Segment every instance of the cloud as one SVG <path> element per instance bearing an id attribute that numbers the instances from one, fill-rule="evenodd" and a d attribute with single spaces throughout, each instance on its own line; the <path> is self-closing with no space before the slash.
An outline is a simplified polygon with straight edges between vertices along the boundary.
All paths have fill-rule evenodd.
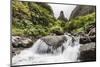
<path id="1" fill-rule="evenodd" d="M 76 6 L 77 5 L 71 5 L 59 4 L 48 4 L 52 7 L 54 14 L 54 15 L 57 19 L 61 11 L 63 11 L 66 18 L 67 16 L 68 20 L 72 11 Z"/>

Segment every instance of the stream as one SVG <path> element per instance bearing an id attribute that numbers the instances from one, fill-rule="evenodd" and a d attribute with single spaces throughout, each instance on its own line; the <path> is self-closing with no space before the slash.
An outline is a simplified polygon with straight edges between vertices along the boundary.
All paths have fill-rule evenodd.
<path id="1" fill-rule="evenodd" d="M 51 46 L 47 44 L 46 43 L 46 42 L 41 39 L 39 39 L 35 42 L 31 48 L 26 49 L 22 51 L 21 52 L 21 53 L 17 55 L 12 58 L 12 65 L 21 65 L 36 64 L 40 64 L 51 63 L 55 63 L 70 62 L 77 62 L 79 61 L 78 58 L 80 52 L 79 50 L 80 46 L 79 41 L 79 37 L 74 37 L 73 37 L 69 35 L 65 35 L 63 36 L 67 38 L 68 39 L 64 41 L 59 47 L 55 48 L 54 48 Z M 74 38 L 74 40 L 72 39 Z"/>

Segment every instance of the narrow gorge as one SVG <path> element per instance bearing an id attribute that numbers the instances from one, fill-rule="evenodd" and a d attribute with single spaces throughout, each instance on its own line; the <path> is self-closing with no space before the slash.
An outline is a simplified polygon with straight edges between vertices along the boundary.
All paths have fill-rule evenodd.
<path id="1" fill-rule="evenodd" d="M 12 0 L 12 31 L 11 50 L 12 56 L 11 54 L 12 60 L 12 64 L 13 66 L 20 65 L 42 64 L 55 63 L 62 63 L 67 62 L 65 63 L 74 62 L 81 62 L 96 61 L 96 12 L 95 8 L 97 7 L 90 5 L 76 5 L 58 4 L 49 3 L 37 2 L 30 2 L 24 1 Z"/>

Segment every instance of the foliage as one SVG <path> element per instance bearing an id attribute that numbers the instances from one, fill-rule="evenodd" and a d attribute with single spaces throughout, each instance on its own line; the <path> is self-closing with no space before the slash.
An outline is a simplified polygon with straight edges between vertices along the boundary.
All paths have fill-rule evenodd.
<path id="1" fill-rule="evenodd" d="M 44 36 L 52 34 L 50 33 L 59 34 L 64 34 L 64 32 L 88 32 L 91 27 L 95 26 L 95 12 L 84 16 L 80 16 L 70 20 L 71 21 L 63 21 L 55 18 L 53 12 L 51 8 L 48 4 L 44 3 L 31 2 L 27 2 L 23 1 L 12 0 L 12 35 L 17 35 L 22 36 L 20 35 L 27 36 L 35 36 L 33 37 L 40 36 Z"/>
<path id="2" fill-rule="evenodd" d="M 50 6 L 44 3 L 40 3 L 28 2 L 21 2 L 20 0 L 20 2 L 16 0 L 13 0 L 12 3 L 12 17 L 13 15 L 12 20 L 12 31 L 13 35 L 31 35 L 35 36 L 39 35 L 43 35 L 43 36 L 48 34 L 48 32 L 49 32 L 47 28 L 51 26 L 52 24 L 53 26 L 53 21 L 54 23 L 56 19 L 54 18 L 53 13 L 53 12 Z"/>
<path id="3" fill-rule="evenodd" d="M 62 27 L 58 26 L 54 26 L 50 28 L 50 31 L 51 33 L 60 34 L 64 33 Z"/>
<path id="4" fill-rule="evenodd" d="M 68 24 L 67 22 L 64 28 L 64 30 L 68 31 L 69 32 L 73 31 L 76 32 L 80 32 L 84 31 L 85 32 L 91 24 L 91 26 L 95 26 L 95 11 L 94 13 L 83 16 L 76 17 L 76 18 L 71 20 L 71 22 L 70 20 Z"/>

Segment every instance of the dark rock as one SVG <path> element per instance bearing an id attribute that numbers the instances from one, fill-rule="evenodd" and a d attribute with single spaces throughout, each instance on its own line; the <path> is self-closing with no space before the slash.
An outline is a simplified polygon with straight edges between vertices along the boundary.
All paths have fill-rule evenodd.
<path id="1" fill-rule="evenodd" d="M 15 47 L 19 47 L 18 42 L 20 41 L 21 37 L 17 36 L 13 37 L 15 36 L 12 36 L 12 46 Z"/>
<path id="2" fill-rule="evenodd" d="M 89 36 L 85 37 L 81 37 L 79 41 L 80 44 L 84 44 L 92 42 L 96 42 L 96 36 Z"/>
<path id="3" fill-rule="evenodd" d="M 90 43 L 86 44 L 81 44 L 80 49 L 80 54 L 79 58 L 82 62 L 91 61 L 96 61 L 96 44 L 94 43 Z"/>
<path id="4" fill-rule="evenodd" d="M 25 49 L 23 48 L 13 48 L 12 46 L 12 57 L 16 55 L 20 54 L 21 51 Z"/>
<path id="5" fill-rule="evenodd" d="M 12 46 L 15 48 L 24 47 L 22 48 L 27 48 L 32 46 L 33 45 L 33 41 L 29 38 L 17 36 L 12 36 Z"/>
<path id="6" fill-rule="evenodd" d="M 93 28 L 89 31 L 88 35 L 91 36 L 97 35 L 96 34 L 96 30 L 97 29 Z"/>
<path id="7" fill-rule="evenodd" d="M 53 32 L 53 34 L 58 35 L 63 35 L 64 33 L 64 32 L 56 30 L 56 31 Z"/>
<path id="8" fill-rule="evenodd" d="M 96 42 L 96 29 L 95 28 L 91 28 L 88 34 L 82 33 L 78 34 L 81 36 L 79 42 L 81 43 L 79 44 L 84 44 L 92 42 Z"/>
<path id="9" fill-rule="evenodd" d="M 76 6 L 76 7 L 72 12 L 70 16 L 70 19 L 72 19 L 78 16 L 84 16 L 85 15 L 96 11 L 96 7 L 95 6 L 91 6 L 87 5 L 89 6 L 85 5 L 80 5 Z"/>
<path id="10" fill-rule="evenodd" d="M 69 20 L 66 18 L 65 17 L 63 11 L 61 11 L 59 16 L 58 19 L 66 22 Z"/>

